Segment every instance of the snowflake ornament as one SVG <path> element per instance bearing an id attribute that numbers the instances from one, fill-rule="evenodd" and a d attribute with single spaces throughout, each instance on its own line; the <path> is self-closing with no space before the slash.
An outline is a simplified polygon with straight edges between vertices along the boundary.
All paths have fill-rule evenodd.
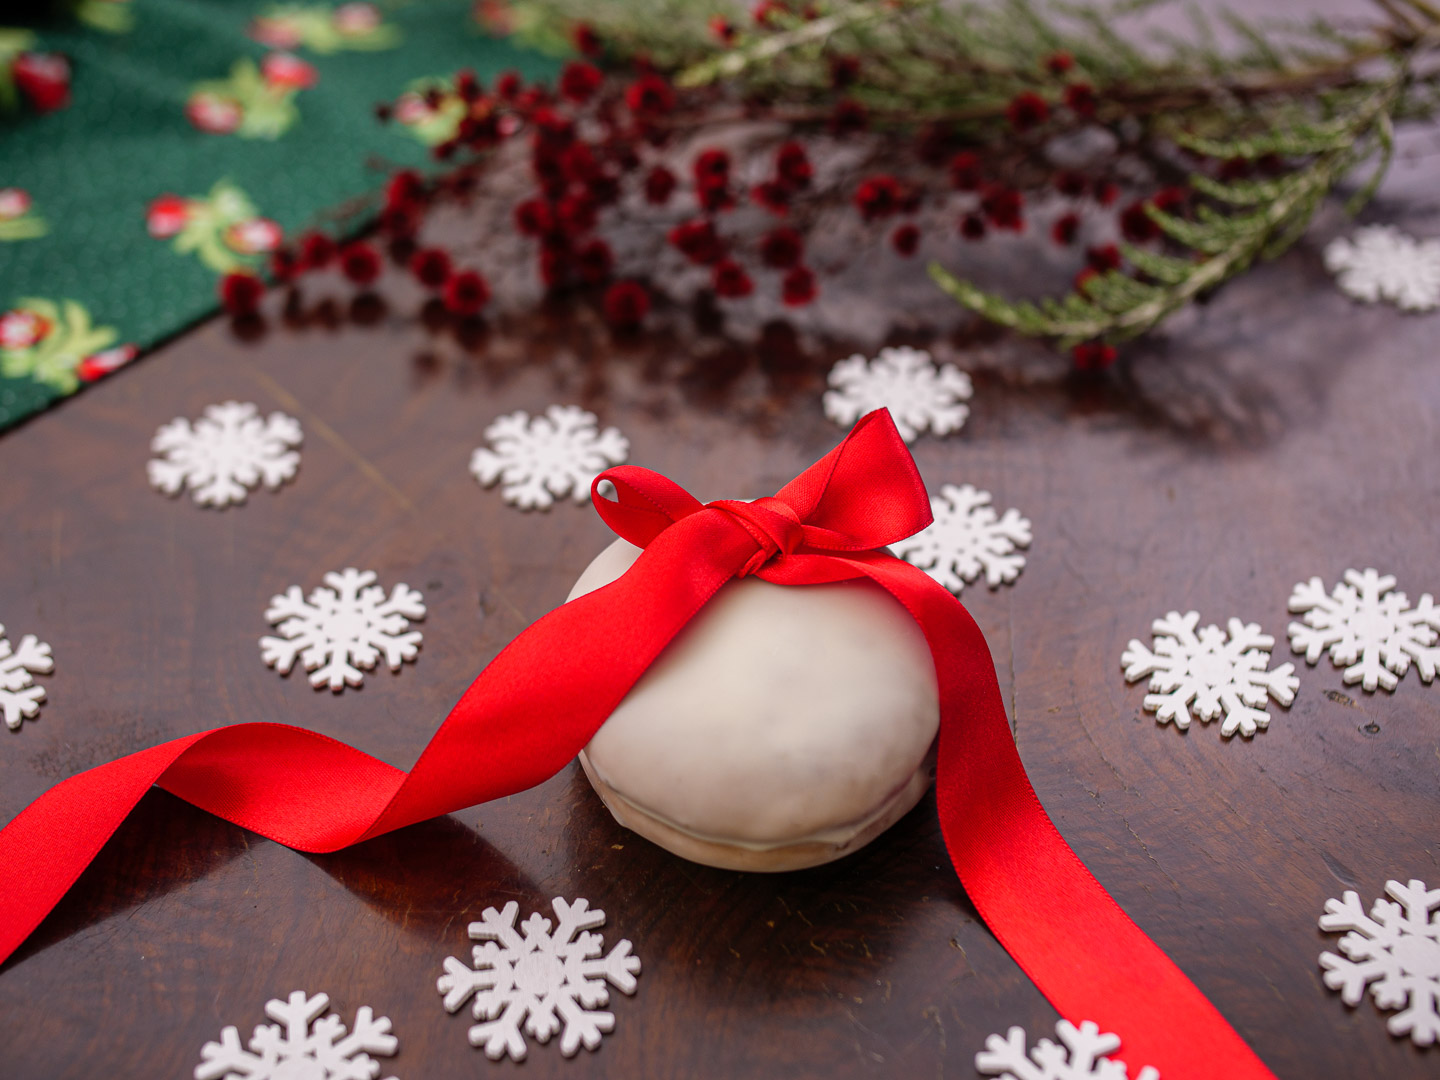
<path id="1" fill-rule="evenodd" d="M 1245 624 L 1233 617 L 1228 622 L 1228 635 L 1213 624 L 1197 630 L 1199 612 L 1181 614 L 1173 611 L 1153 622 L 1154 652 L 1133 638 L 1122 657 L 1127 683 L 1152 675 L 1143 707 L 1156 713 L 1160 725 L 1172 720 L 1181 731 L 1188 728 L 1192 714 L 1207 723 L 1224 713 L 1220 734 L 1228 738 L 1238 731 L 1246 739 L 1268 726 L 1271 717 L 1263 709 L 1269 697 L 1285 707 L 1292 702 L 1299 683 L 1289 662 L 1267 672 L 1274 638 L 1262 633 L 1258 624 Z"/>
<path id="2" fill-rule="evenodd" d="M 570 494 L 576 503 L 583 503 L 590 498 L 590 486 L 596 475 L 608 467 L 623 463 L 629 451 L 629 442 L 614 426 L 599 432 L 597 416 L 575 406 L 549 406 L 544 416 L 532 418 L 522 410 L 496 419 L 484 432 L 492 447 L 474 450 L 469 468 L 484 488 L 502 482 L 504 500 L 523 509 L 548 509 L 558 499 Z"/>
<path id="3" fill-rule="evenodd" d="M 468 929 L 469 937 L 486 943 L 473 947 L 473 969 L 452 956 L 445 959 L 445 971 L 436 984 L 447 1011 L 454 1013 L 474 994 L 473 1016 L 485 1022 L 470 1027 L 468 1040 L 495 1061 L 507 1054 L 516 1062 L 524 1059 L 528 1047 L 520 1029 L 542 1043 L 561 1032 L 561 1053 L 572 1057 L 582 1045 L 593 1051 L 614 1027 L 614 1014 L 596 1009 L 609 1003 L 608 983 L 626 994 L 634 994 L 641 961 L 631 954 L 631 942 L 622 940 L 602 957 L 603 938 L 588 931 L 605 923 L 604 911 L 589 909 L 588 901 L 580 897 L 570 904 L 558 897 L 551 902 L 559 924 L 552 935 L 550 920 L 535 912 L 516 930 L 518 904 L 511 900 L 500 912 L 488 907 Z"/>
<path id="4" fill-rule="evenodd" d="M 222 1030 L 220 1042 L 208 1042 L 201 1049 L 202 1062 L 194 1070 L 195 1080 L 375 1080 L 382 1068 L 369 1054 L 394 1055 L 399 1041 L 390 1033 L 391 1023 L 387 1017 L 374 1018 L 370 1006 L 358 1008 L 353 1029 L 347 1036 L 345 1025 L 334 1012 L 317 1021 L 330 1002 L 324 992 L 310 998 L 303 991 L 294 991 L 286 1002 L 275 998 L 266 1003 L 265 1014 L 277 1023 L 257 1025 L 246 1050 L 241 1045 L 237 1029 L 231 1025 Z"/>
<path id="5" fill-rule="evenodd" d="M 1406 311 L 1429 311 L 1440 307 L 1440 239 L 1416 240 L 1390 225 L 1361 227 L 1349 238 L 1336 238 L 1324 250 L 1325 267 L 1336 275 L 1340 289 L 1354 299 L 1372 303 L 1385 299 Z"/>
<path id="6" fill-rule="evenodd" d="M 325 586 L 315 588 L 306 600 L 299 586 L 292 585 L 284 594 L 274 596 L 264 616 L 283 636 L 261 638 L 262 659 L 283 675 L 290 672 L 298 656 L 316 689 L 328 685 L 333 692 L 341 692 L 347 684 L 356 688 L 363 683 L 363 670 L 374 669 L 382 653 L 391 671 L 398 671 L 404 661 L 414 661 L 423 635 L 418 631 L 407 631 L 410 619 L 422 619 L 426 612 L 420 592 L 398 583 L 387 600 L 384 589 L 375 585 L 376 573 L 348 568 L 340 573 L 331 572 L 324 575 Z"/>
<path id="7" fill-rule="evenodd" d="M 1440 612 L 1429 593 L 1422 595 L 1416 607 L 1409 607 L 1406 594 L 1392 591 L 1397 579 L 1368 568 L 1362 573 L 1350 569 L 1327 597 L 1322 580 L 1316 577 L 1296 585 L 1289 601 L 1289 611 L 1304 614 L 1303 622 L 1292 622 L 1288 629 L 1292 650 L 1305 653 L 1306 661 L 1313 666 L 1327 649 L 1335 666 L 1346 666 L 1342 678 L 1347 685 L 1359 682 L 1368 693 L 1380 687 L 1392 692 L 1413 661 L 1423 683 L 1433 681 L 1440 658 L 1440 647 L 1436 646 Z"/>
<path id="8" fill-rule="evenodd" d="M 53 668 L 51 647 L 30 634 L 22 637 L 17 648 L 13 648 L 5 635 L 4 626 L 0 624 L 0 706 L 5 724 L 12 730 L 19 730 L 24 719 L 35 717 L 46 694 L 44 687 L 33 685 L 32 673 L 49 673 Z"/>
<path id="9" fill-rule="evenodd" d="M 963 403 L 971 398 L 974 391 L 970 377 L 949 363 L 937 368 L 928 352 L 908 347 L 883 348 L 875 360 L 869 362 L 859 353 L 837 363 L 827 377 L 831 389 L 822 397 L 825 416 L 845 427 L 877 408 L 888 408 L 902 439 L 909 444 L 925 429 L 940 437 L 960 430 L 969 415 L 969 406 Z"/>
<path id="10" fill-rule="evenodd" d="M 303 439 L 298 420 L 277 411 L 262 420 L 255 404 L 230 401 L 205 408 L 205 416 L 193 423 L 180 417 L 158 429 L 150 449 L 165 456 L 151 460 L 146 468 L 152 486 L 172 497 L 188 486 L 197 504 L 219 508 L 245 502 L 247 491 L 261 481 L 272 490 L 294 477 L 301 459 L 295 448 Z"/>
<path id="11" fill-rule="evenodd" d="M 976 1069 L 983 1075 L 1000 1076 L 1001 1080 L 1128 1080 L 1126 1063 L 1111 1060 L 1107 1056 L 1120 1046 L 1120 1036 L 1101 1032 L 1093 1021 L 1083 1021 L 1078 1028 L 1062 1018 L 1056 1025 L 1056 1034 L 1063 1046 L 1043 1037 L 1027 1055 L 1025 1030 L 1017 1026 L 1010 1028 L 1005 1038 L 993 1033 L 986 1039 L 986 1049 L 975 1056 Z M 1152 1066 L 1144 1066 L 1134 1080 L 1160 1080 L 1160 1073 Z"/>
<path id="12" fill-rule="evenodd" d="M 1395 1037 L 1409 1036 L 1417 1046 L 1430 1046 L 1440 1040 L 1440 889 L 1428 890 L 1423 881 L 1412 879 L 1406 886 L 1395 880 L 1387 881 L 1386 891 L 1395 903 L 1378 898 L 1367 917 L 1354 890 L 1345 892 L 1342 900 L 1329 899 L 1318 925 L 1327 932 L 1347 931 L 1337 944 L 1342 956 L 1325 951 L 1319 959 L 1325 985 L 1340 992 L 1343 1002 L 1353 1007 L 1362 1000 L 1368 984 L 1378 1009 L 1404 1009 L 1388 1019 L 1387 1028 Z"/>
<path id="13" fill-rule="evenodd" d="M 1027 547 L 1032 539 L 1030 522 L 1012 508 L 998 517 L 988 493 L 966 484 L 961 486 L 943 485 L 940 496 L 930 498 L 934 521 L 926 529 L 891 547 L 895 554 L 923 570 L 951 592 L 959 595 L 967 582 L 974 582 L 983 572 L 990 589 L 1013 582 L 1025 564 L 1025 558 L 1015 549 Z"/>

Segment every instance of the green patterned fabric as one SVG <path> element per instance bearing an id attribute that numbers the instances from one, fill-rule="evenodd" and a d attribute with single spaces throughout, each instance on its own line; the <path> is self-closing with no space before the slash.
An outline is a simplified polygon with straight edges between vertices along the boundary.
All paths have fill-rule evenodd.
<path id="1" fill-rule="evenodd" d="M 237 268 L 261 267 L 277 223 L 287 236 L 324 223 L 324 210 L 378 189 L 386 179 L 366 159 L 424 166 L 434 123 L 378 123 L 373 105 L 396 98 L 419 80 L 470 68 L 484 81 L 509 68 L 529 79 L 553 76 L 556 62 L 486 35 L 473 20 L 469 0 L 392 0 L 376 4 L 272 3 L 215 0 L 82 0 L 72 21 L 31 28 L 30 50 L 63 53 L 72 66 L 71 103 L 45 115 L 23 107 L 0 112 L 0 431 L 104 373 L 129 356 L 128 345 L 143 351 L 216 310 L 218 275 Z"/>

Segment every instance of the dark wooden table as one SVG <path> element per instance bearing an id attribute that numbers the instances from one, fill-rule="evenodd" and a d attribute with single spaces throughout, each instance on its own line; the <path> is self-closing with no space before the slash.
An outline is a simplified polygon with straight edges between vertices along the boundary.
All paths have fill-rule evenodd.
<path id="1" fill-rule="evenodd" d="M 1329 662 L 1301 670 L 1298 700 L 1253 741 L 1221 739 L 1217 726 L 1159 727 L 1121 676 L 1120 652 L 1166 610 L 1197 608 L 1208 623 L 1236 615 L 1282 638 L 1293 584 L 1374 565 L 1412 594 L 1440 591 L 1436 536 L 1440 319 L 1354 306 L 1334 291 L 1310 242 L 1231 289 L 1172 334 L 1135 349 L 1131 375 L 1114 383 L 1074 381 L 1040 349 L 976 332 L 944 302 L 894 303 L 904 320 L 826 332 L 846 316 L 845 282 L 795 327 L 774 320 L 743 344 L 706 319 L 636 340 L 611 340 L 584 303 L 500 317 L 480 333 L 424 324 L 409 284 L 386 277 L 382 305 L 347 310 L 342 289 L 314 288 L 290 319 L 271 306 L 260 334 L 209 322 L 122 374 L 0 439 L 0 615 L 12 638 L 33 631 L 55 648 L 41 719 L 0 734 L 0 821 L 64 776 L 171 737 L 228 722 L 280 719 L 333 735 L 405 768 L 479 669 L 523 627 L 555 605 L 609 535 L 589 507 L 524 515 L 469 477 L 466 458 L 497 414 L 574 401 L 630 437 L 632 457 L 711 499 L 773 490 L 841 437 L 818 407 L 825 368 L 854 344 L 931 342 L 977 376 L 973 416 L 959 436 L 913 446 L 928 483 L 974 482 L 1034 521 L 1029 563 L 1014 587 L 963 594 L 989 639 L 1024 761 L 1060 829 L 1102 882 L 1284 1079 L 1435 1076 L 1440 1055 L 1392 1038 L 1369 1000 L 1353 1011 L 1322 985 L 1316 956 L 1335 942 L 1315 926 L 1327 898 L 1355 888 L 1369 904 L 1389 878 L 1440 880 L 1440 689 L 1407 674 L 1393 695 L 1346 688 Z M 551 896 L 583 896 L 608 913 L 607 942 L 628 936 L 645 965 L 636 997 L 615 996 L 616 1032 L 575 1062 L 537 1045 L 519 1070 L 530 1076 L 968 1076 L 986 1035 L 1016 1023 L 1044 1035 L 1056 1016 L 975 916 L 946 862 L 930 798 L 866 850 L 823 869 L 756 877 L 687 864 L 616 826 L 573 764 L 542 787 L 325 857 L 305 857 L 152 791 L 59 908 L 0 973 L 0 1073 L 11 1080 L 190 1076 L 202 1044 L 233 1023 L 247 1037 L 268 998 L 324 989 L 346 1022 L 363 1003 L 392 1018 L 402 1048 L 386 1070 L 408 1080 L 514 1073 L 467 1045 L 468 1014 L 446 1015 L 434 987 L 446 955 L 467 955 L 466 923 L 491 904 L 546 910 Z M 263 666 L 257 643 L 271 595 L 351 564 L 422 589 L 429 609 L 419 661 L 335 697 Z M 221 514 L 147 487 L 148 441 L 160 423 L 230 397 L 296 415 L 306 435 L 297 481 Z M 1374 215 L 1435 232 L 1423 164 L 1399 175 Z M 894 296 L 922 296 L 919 269 L 881 267 Z"/>

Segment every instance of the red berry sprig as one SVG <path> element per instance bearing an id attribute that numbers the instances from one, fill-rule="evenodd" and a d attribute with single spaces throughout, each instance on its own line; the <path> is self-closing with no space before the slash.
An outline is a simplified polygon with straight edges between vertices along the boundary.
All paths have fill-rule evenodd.
<path id="1" fill-rule="evenodd" d="M 721 97 L 678 88 L 643 59 L 608 67 L 606 43 L 589 24 L 576 24 L 572 41 L 581 57 L 565 65 L 553 85 L 528 84 L 513 72 L 500 75 L 488 88 L 470 71 L 376 110 L 385 123 L 414 123 L 413 115 L 454 116 L 453 129 L 432 148 L 443 169 L 436 176 L 401 168 L 388 178 L 371 237 L 339 241 L 314 231 L 270 255 L 270 278 L 285 285 L 329 268 L 363 291 L 384 274 L 385 256 L 432 296 L 429 310 L 473 320 L 493 302 L 482 253 L 461 255 L 425 227 L 436 206 L 475 199 L 498 151 L 526 162 L 526 187 L 505 211 L 512 228 L 525 239 L 536 277 L 546 288 L 588 297 L 608 324 L 626 332 L 643 324 L 655 302 L 631 243 L 615 244 L 621 225 L 631 234 L 649 218 L 674 256 L 703 269 L 709 292 L 730 303 L 769 293 L 793 308 L 811 304 L 820 292 L 818 276 L 806 257 L 810 230 L 841 192 L 872 240 L 903 258 L 916 256 L 936 221 L 973 244 L 1003 233 L 1025 234 L 1031 215 L 1047 221 L 1039 235 L 1085 255 L 1074 285 L 1082 293 L 1098 275 L 1124 270 L 1118 248 L 1102 241 L 1111 232 L 1133 243 L 1154 243 L 1162 234 L 1149 208 L 1184 215 L 1192 198 L 1188 192 L 1169 188 L 1131 199 L 1116 213 L 1118 170 L 1088 161 L 1083 169 L 1050 167 L 1040 151 L 1052 133 L 1094 122 L 1100 98 L 1073 57 L 1060 51 L 1041 60 L 1028 88 L 1012 95 L 988 116 L 1014 133 L 1008 142 L 967 143 L 963 130 L 937 119 L 914 133 L 909 154 L 895 152 L 894 118 L 872 114 L 849 92 L 866 73 L 859 58 L 838 53 L 829 59 L 830 97 L 807 118 L 790 120 L 786 138 L 749 162 L 739 150 L 703 139 L 681 157 L 676 136 L 700 131 Z M 885 152 L 862 156 L 857 175 L 837 179 L 833 165 L 819 185 L 811 149 L 828 139 L 851 139 L 869 130 L 861 145 Z M 722 41 L 811 18 L 799 5 L 762 4 L 752 32 L 718 19 L 711 30 Z M 264 284 L 251 274 L 222 286 L 222 300 L 230 311 L 254 311 Z M 1113 363 L 1113 345 L 1087 342 L 1073 354 L 1077 367 L 1098 371 Z M 744 116 L 764 118 L 770 105 L 746 100 Z"/>

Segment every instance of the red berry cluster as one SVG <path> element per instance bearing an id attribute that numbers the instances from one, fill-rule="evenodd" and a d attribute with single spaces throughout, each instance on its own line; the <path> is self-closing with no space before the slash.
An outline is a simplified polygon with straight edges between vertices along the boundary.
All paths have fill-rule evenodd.
<path id="1" fill-rule="evenodd" d="M 377 239 L 337 243 L 315 232 L 273 253 L 270 272 L 278 283 L 331 266 L 359 288 L 367 288 L 382 274 L 384 252 L 456 317 L 477 316 L 491 298 L 486 278 L 441 246 L 419 246 L 422 221 L 438 201 L 467 199 L 480 182 L 489 154 L 506 143 L 524 147 L 531 186 L 511 209 L 514 230 L 532 242 L 537 274 L 549 289 L 593 289 L 605 321 L 621 329 L 641 325 L 652 304 L 645 282 L 625 276 L 603 231 L 637 206 L 679 208 L 683 218 L 667 230 L 668 245 L 684 259 L 707 270 L 715 297 L 739 301 L 772 280 L 784 305 L 805 306 L 818 296 L 817 276 L 806 263 L 808 210 L 825 194 L 815 190 L 811 155 L 797 134 L 818 129 L 840 138 L 870 127 L 869 111 L 847 93 L 863 75 L 860 59 L 842 54 L 829 58 L 832 101 L 814 119 L 793 124 L 792 137 L 775 147 L 759 180 L 745 184 L 730 149 L 703 144 L 683 170 L 676 167 L 672 134 L 692 129 L 711 99 L 681 91 L 641 58 L 622 68 L 601 68 L 606 45 L 591 27 L 579 24 L 571 39 L 581 57 L 565 65 L 552 87 L 503 74 L 488 89 L 469 71 L 424 93 L 428 115 L 456 115 L 453 133 L 432 148 L 435 158 L 451 165 L 433 180 L 406 169 L 391 176 L 377 220 Z M 892 250 L 903 258 L 917 254 L 924 239 L 918 213 L 928 200 L 946 207 L 964 240 L 980 241 L 994 232 L 1023 233 L 1027 225 L 1027 197 L 1015 179 L 1017 161 L 1044 160 L 1036 151 L 1061 124 L 1083 124 L 1097 114 L 1098 96 L 1066 52 L 1045 57 L 1032 85 L 1005 103 L 1002 120 L 1014 135 L 983 154 L 939 122 L 928 124 L 913 139 L 914 166 L 893 154 L 894 170 L 859 176 L 847 190 L 860 222 L 885 229 Z M 1116 203 L 1120 189 L 1108 176 L 1046 167 L 1053 188 L 1070 203 L 1047 226 L 1051 240 L 1066 247 L 1080 245 L 1090 217 Z M 1185 214 L 1190 196 L 1183 189 L 1167 188 L 1126 205 L 1116 216 L 1117 232 L 1132 244 L 1153 241 L 1162 233 L 1151 213 Z M 1083 293 L 1095 277 L 1122 269 L 1121 253 L 1113 243 L 1089 246 L 1074 288 Z M 252 275 L 230 275 L 221 284 L 222 299 L 231 312 L 253 311 L 264 286 Z M 812 15 L 787 3 L 766 0 L 753 9 L 754 32 L 763 33 Z M 1109 367 L 1116 350 L 1103 342 L 1086 342 L 1073 351 L 1078 369 Z M 781 221 L 748 236 L 732 212 L 748 202 Z M 710 30 L 726 44 L 740 33 L 735 23 L 716 16 Z M 399 103 L 376 109 L 380 119 L 406 121 Z M 747 112 L 764 115 L 764 103 L 746 102 Z M 1036 190 L 1033 165 L 1024 189 Z M 884 128 L 873 138 L 894 141 Z"/>
<path id="2" fill-rule="evenodd" d="M 733 181 L 731 155 L 719 147 L 701 150 L 692 164 L 695 199 L 701 214 L 670 229 L 667 241 L 690 262 L 711 268 L 713 289 L 718 298 L 739 299 L 753 294 L 755 282 L 737 254 L 738 240 L 722 236 L 718 224 L 720 214 L 737 206 L 739 194 Z M 754 251 L 763 266 L 783 272 L 779 284 L 781 300 L 792 307 L 810 303 L 818 293 L 814 273 L 803 264 L 805 248 L 803 234 L 792 226 L 778 226 L 762 234 Z M 772 174 L 749 188 L 750 200 L 779 218 L 788 214 L 795 199 L 810 185 L 813 169 L 803 145 L 792 141 L 782 144 L 775 153 Z"/>
<path id="3" fill-rule="evenodd" d="M 526 138 L 533 190 L 513 207 L 515 230 L 534 241 L 538 276 L 552 290 L 577 284 L 605 288 L 600 308 L 608 322 L 621 329 L 638 325 L 649 311 L 650 296 L 641 282 L 615 279 L 615 256 L 609 243 L 599 234 L 603 219 L 621 200 L 626 185 L 633 183 L 651 206 L 668 204 L 679 180 L 659 161 L 645 161 L 666 138 L 668 118 L 675 106 L 676 92 L 666 80 L 642 63 L 622 85 L 585 59 L 564 66 L 553 93 L 541 84 L 526 86 L 514 75 L 501 76 L 488 96 L 476 85 L 466 99 L 470 117 L 496 118 L 485 126 L 480 142 L 466 135 L 464 120 L 456 139 L 474 156 L 493 148 L 501 139 Z M 697 192 L 709 208 L 732 204 L 726 160 L 697 163 Z M 581 23 L 572 36 L 578 50 L 589 59 L 603 55 L 605 45 L 593 29 Z"/>
<path id="4" fill-rule="evenodd" d="M 552 289 L 574 284 L 605 287 L 600 310 L 617 327 L 637 326 L 649 311 L 650 296 L 641 282 L 614 280 L 615 260 L 610 244 L 598 234 L 603 215 L 620 201 L 623 184 L 637 171 L 646 200 L 655 205 L 667 204 L 679 181 L 658 160 L 645 168 L 645 157 L 666 140 L 666 121 L 677 100 L 673 86 L 643 64 L 619 87 L 587 58 L 564 66 L 553 90 L 541 84 L 526 85 L 515 73 L 502 74 L 488 91 L 471 72 L 459 72 L 447 88 L 428 89 L 422 101 L 430 116 L 443 111 L 458 114 L 452 135 L 433 146 L 435 159 L 455 163 L 446 174 L 429 182 L 416 171 L 402 170 L 391 176 L 376 223 L 379 238 L 388 241 L 389 256 L 457 317 L 476 316 L 490 300 L 490 287 L 479 270 L 460 267 L 451 253 L 439 246 L 420 247 L 416 240 L 426 215 L 439 200 L 468 197 L 480 180 L 486 155 L 509 140 L 526 139 L 533 191 L 513 207 L 516 231 L 536 242 L 536 265 L 542 281 Z M 274 281 L 287 284 L 305 274 L 334 266 L 357 287 L 369 287 L 384 267 L 379 248 L 369 240 L 353 240 L 340 246 L 321 233 L 310 233 L 274 253 L 269 270 Z M 726 155 L 715 153 L 696 161 L 696 198 L 711 214 L 735 205 Z M 221 300 L 233 314 L 253 312 L 264 287 L 253 274 L 235 274 L 221 282 Z M 745 295 L 749 281 L 738 265 L 716 270 L 716 289 L 729 296 Z M 577 50 L 590 59 L 603 54 L 603 43 L 591 28 L 580 25 L 572 37 Z M 376 114 L 383 121 L 405 119 L 399 106 L 381 105 Z M 579 134 L 582 122 L 599 137 Z"/>
<path id="5" fill-rule="evenodd" d="M 1116 348 L 1112 344 L 1096 341 L 1078 343 L 1071 352 L 1076 369 L 1083 372 L 1091 372 L 1105 369 L 1113 365 L 1118 356 Z"/>

